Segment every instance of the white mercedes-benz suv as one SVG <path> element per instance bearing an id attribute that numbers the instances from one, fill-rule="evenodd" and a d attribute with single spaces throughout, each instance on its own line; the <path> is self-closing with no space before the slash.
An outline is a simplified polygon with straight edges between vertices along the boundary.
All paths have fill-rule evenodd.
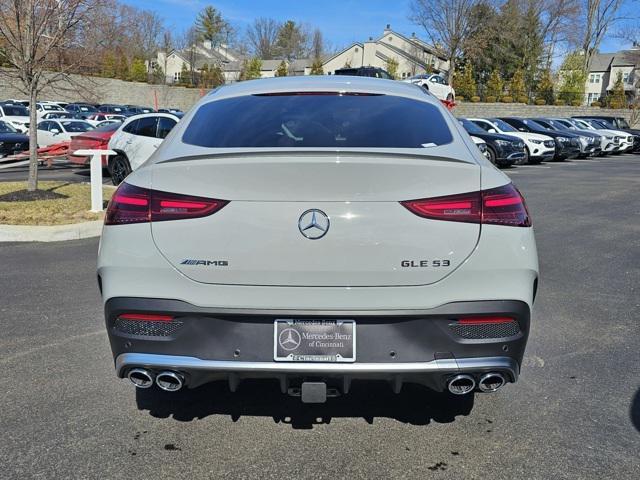
<path id="1" fill-rule="evenodd" d="M 522 197 L 509 178 L 491 165 L 461 126 L 433 95 L 412 84 L 365 77 L 305 76 L 246 81 L 219 88 L 203 98 L 170 133 L 150 159 L 126 178 L 109 203 L 99 250 L 98 277 L 117 376 L 130 379 L 138 388 L 158 387 L 170 391 L 224 379 L 233 391 L 244 379 L 267 378 L 277 380 L 283 392 L 302 397 L 303 402 L 322 402 L 332 395 L 346 394 L 354 381 L 385 380 L 398 392 L 407 381 L 450 393 L 492 392 L 519 377 L 538 280 L 538 261 L 531 220 Z"/>

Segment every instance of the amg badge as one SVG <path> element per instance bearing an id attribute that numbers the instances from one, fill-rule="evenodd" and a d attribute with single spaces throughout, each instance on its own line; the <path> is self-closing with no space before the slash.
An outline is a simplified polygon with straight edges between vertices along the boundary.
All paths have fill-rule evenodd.
<path id="1" fill-rule="evenodd" d="M 213 260 L 191 259 L 185 259 L 179 263 L 182 265 L 201 266 L 228 266 L 229 264 L 227 260 Z"/>

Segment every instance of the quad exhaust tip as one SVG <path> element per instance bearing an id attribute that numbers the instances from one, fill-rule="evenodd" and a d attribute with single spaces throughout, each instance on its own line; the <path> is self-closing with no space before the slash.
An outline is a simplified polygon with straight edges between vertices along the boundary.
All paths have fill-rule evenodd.
<path id="1" fill-rule="evenodd" d="M 156 376 L 156 385 L 163 390 L 170 392 L 178 391 L 182 388 L 184 383 L 184 379 L 182 375 L 178 373 L 170 371 L 163 371 Z"/>
<path id="2" fill-rule="evenodd" d="M 128 371 L 127 378 L 138 388 L 144 389 L 149 388 L 153 385 L 154 382 L 153 373 L 145 369 L 139 368 L 135 368 Z"/>
<path id="3" fill-rule="evenodd" d="M 489 393 L 495 392 L 503 386 L 505 385 L 506 381 L 503 375 L 499 373 L 488 373 L 483 375 L 480 379 L 478 383 L 478 387 L 482 392 Z"/>
<path id="4" fill-rule="evenodd" d="M 465 374 L 461 374 L 454 377 L 450 379 L 447 383 L 447 387 L 450 393 L 457 395 L 464 395 L 469 393 L 473 391 L 476 385 L 474 378 L 470 375 Z"/>

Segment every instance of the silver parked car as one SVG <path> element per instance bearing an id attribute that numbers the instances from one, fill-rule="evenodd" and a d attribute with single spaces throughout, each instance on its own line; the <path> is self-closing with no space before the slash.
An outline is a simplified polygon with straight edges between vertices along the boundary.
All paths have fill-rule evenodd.
<path id="1" fill-rule="evenodd" d="M 173 129 L 151 157 L 123 181 L 109 204 L 99 251 L 98 274 L 116 373 L 141 388 L 157 387 L 170 391 L 223 379 L 233 391 L 244 379 L 269 378 L 279 381 L 283 392 L 300 396 L 304 402 L 325 402 L 328 396 L 347 393 L 352 381 L 382 379 L 399 391 L 403 383 L 412 382 L 457 394 L 492 392 L 519 377 L 538 280 L 538 261 L 531 219 L 521 195 L 505 175 L 492 166 L 465 131 L 435 97 L 407 83 L 361 77 L 308 76 L 248 81 L 222 87 L 202 99 Z"/>

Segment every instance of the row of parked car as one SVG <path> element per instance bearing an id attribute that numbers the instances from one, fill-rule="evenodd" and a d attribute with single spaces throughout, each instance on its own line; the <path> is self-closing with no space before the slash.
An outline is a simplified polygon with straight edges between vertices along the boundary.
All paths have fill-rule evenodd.
<path id="1" fill-rule="evenodd" d="M 117 173 L 112 176 L 115 184 L 119 183 L 133 168 L 147 159 L 184 113 L 176 108 L 154 110 L 150 108 L 131 105 L 126 105 L 49 102 L 36 103 L 38 121 L 37 128 L 38 148 L 64 142 L 70 142 L 70 152 L 86 148 L 109 149 L 109 142 L 116 132 L 122 131 L 115 139 L 119 150 L 131 152 L 109 160 L 105 155 L 103 163 L 110 173 L 115 169 Z M 8 100 L 0 103 L 0 157 L 17 154 L 29 149 L 29 102 L 17 100 Z M 88 158 L 69 155 L 70 162 L 84 164 L 88 162 Z"/>
<path id="2" fill-rule="evenodd" d="M 153 108 L 136 105 L 102 104 L 94 104 L 81 102 L 77 103 L 72 103 L 60 101 L 42 101 L 35 104 L 38 121 L 52 119 L 85 120 L 97 127 L 100 122 L 112 120 L 122 121 L 126 118 L 135 115 L 156 112 Z M 8 123 L 21 133 L 26 133 L 30 128 L 29 122 L 30 105 L 28 100 L 9 99 L 0 102 L 0 120 Z M 182 111 L 176 108 L 160 108 L 157 112 L 181 115 Z"/>
<path id="3" fill-rule="evenodd" d="M 507 167 L 517 164 L 528 163 L 533 164 L 553 160 L 558 161 L 574 158 L 582 158 L 640 151 L 640 129 L 632 129 L 624 118 L 609 116 L 577 116 L 569 118 L 531 118 L 509 117 L 483 118 L 460 118 L 459 121 L 488 159 L 498 167 Z"/>

